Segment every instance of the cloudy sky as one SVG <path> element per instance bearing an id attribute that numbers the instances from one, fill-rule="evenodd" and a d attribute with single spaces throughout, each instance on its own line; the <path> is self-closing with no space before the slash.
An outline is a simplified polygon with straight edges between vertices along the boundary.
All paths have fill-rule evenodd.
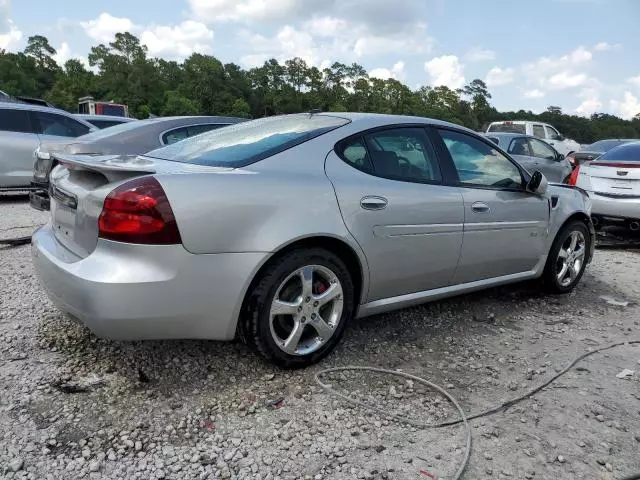
<path id="1" fill-rule="evenodd" d="M 522 108 L 540 112 L 550 105 L 560 105 L 565 112 L 589 115 L 595 111 L 613 113 L 628 119 L 640 111 L 640 0 L 242 0 L 176 0 L 161 2 L 150 0 L 0 0 L 0 47 L 11 51 L 23 49 L 29 35 L 40 34 L 47 36 L 58 52 L 57 60 L 62 63 L 72 57 L 85 59 L 91 46 L 111 40 L 116 32 L 129 31 L 137 35 L 154 56 L 180 60 L 194 52 L 211 54 L 226 62 L 234 62 L 248 68 L 262 64 L 268 57 L 283 60 L 298 56 L 319 67 L 338 61 L 362 64 L 372 76 L 397 78 L 413 88 L 426 84 L 457 88 L 475 78 L 485 79 L 493 96 L 493 103 L 501 110 Z"/>

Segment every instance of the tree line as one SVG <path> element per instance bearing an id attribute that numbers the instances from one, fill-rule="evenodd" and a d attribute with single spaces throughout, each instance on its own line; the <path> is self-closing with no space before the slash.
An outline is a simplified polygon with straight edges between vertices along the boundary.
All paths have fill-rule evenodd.
<path id="1" fill-rule="evenodd" d="M 89 69 L 78 59 L 70 59 L 61 67 L 54 59 L 56 52 L 46 37 L 39 35 L 29 37 L 25 50 L 15 53 L 0 50 L 0 89 L 11 95 L 43 98 L 60 108 L 76 112 L 78 98 L 92 94 L 96 99 L 128 104 L 131 116 L 145 119 L 151 114 L 163 116 L 200 114 L 236 116 L 250 118 L 320 109 L 326 111 L 355 111 L 413 115 L 435 118 L 460 124 L 476 130 L 484 130 L 489 122 L 504 120 L 536 120 L 553 124 L 565 135 L 581 143 L 589 143 L 602 138 L 640 138 L 640 112 L 631 122 L 606 113 L 595 113 L 589 118 L 566 114 L 557 106 L 550 106 L 545 113 L 535 114 L 530 111 L 500 112 L 490 104 L 491 95 L 484 81 L 476 79 L 460 89 L 425 85 L 414 91 L 396 79 L 382 79 L 370 77 L 361 65 L 336 62 L 324 70 L 308 65 L 302 58 L 294 58 L 281 63 L 274 59 L 267 60 L 262 66 L 246 70 L 233 63 L 224 64 L 213 56 L 195 53 L 182 62 L 149 57 L 146 47 L 130 32 L 116 34 L 113 42 L 92 47 L 88 56 Z"/>

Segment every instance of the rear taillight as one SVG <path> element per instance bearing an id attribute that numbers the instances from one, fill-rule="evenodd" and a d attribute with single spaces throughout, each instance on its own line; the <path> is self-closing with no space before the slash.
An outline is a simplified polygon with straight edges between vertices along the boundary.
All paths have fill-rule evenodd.
<path id="1" fill-rule="evenodd" d="M 124 183 L 109 193 L 104 202 L 103 209 L 99 218 L 99 237 L 120 242 L 143 244 L 159 244 L 164 245 L 181 243 L 180 233 L 171 207 L 162 186 L 154 177 L 148 176 Z"/>
<path id="2" fill-rule="evenodd" d="M 580 167 L 578 164 L 571 173 L 567 182 L 569 186 L 570 185 L 575 186 L 577 183 Z"/>

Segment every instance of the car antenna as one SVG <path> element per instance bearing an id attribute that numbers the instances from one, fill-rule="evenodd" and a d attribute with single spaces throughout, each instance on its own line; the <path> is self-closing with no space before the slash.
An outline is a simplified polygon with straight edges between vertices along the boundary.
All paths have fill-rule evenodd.
<path id="1" fill-rule="evenodd" d="M 312 116 L 316 114 L 318 114 L 322 113 L 322 109 L 316 108 L 318 109 L 312 109 L 309 111 L 309 115 Z"/>

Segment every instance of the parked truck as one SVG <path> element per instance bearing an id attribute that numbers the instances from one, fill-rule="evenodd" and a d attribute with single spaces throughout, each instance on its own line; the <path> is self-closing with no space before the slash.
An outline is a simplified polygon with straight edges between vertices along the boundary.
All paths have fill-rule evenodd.
<path id="1" fill-rule="evenodd" d="M 555 148 L 554 149 L 565 156 L 580 149 L 580 144 L 571 139 L 565 137 L 553 126 L 545 123 L 532 121 L 508 121 L 493 122 L 488 126 L 487 133 L 503 132 L 524 134 L 534 136 L 544 141 Z"/>

